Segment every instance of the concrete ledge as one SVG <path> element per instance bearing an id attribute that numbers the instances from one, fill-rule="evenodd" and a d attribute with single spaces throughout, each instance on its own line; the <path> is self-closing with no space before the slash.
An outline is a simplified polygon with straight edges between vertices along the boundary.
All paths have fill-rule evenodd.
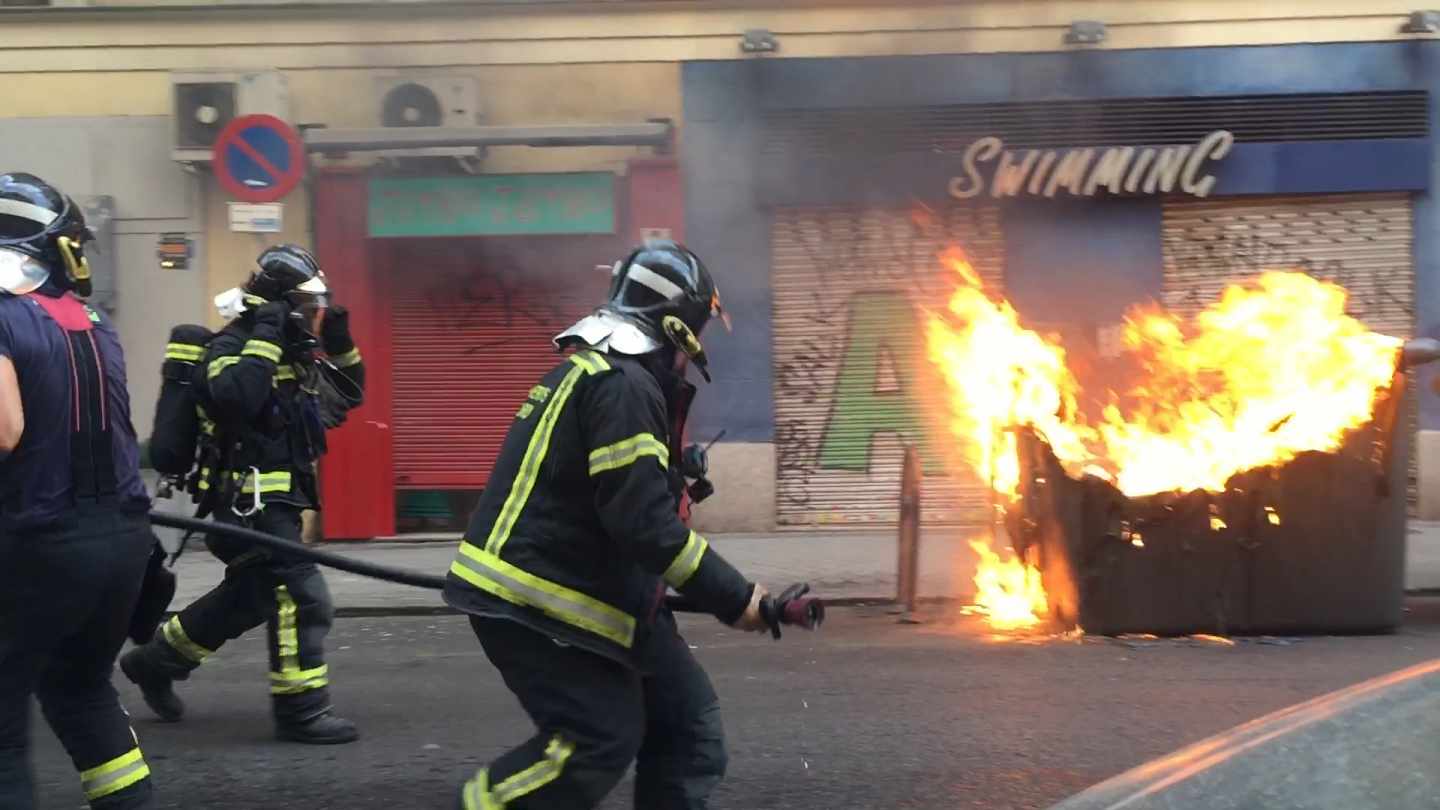
<path id="1" fill-rule="evenodd" d="M 1407 590 L 1411 591 L 1440 589 L 1440 521 L 1411 521 L 1408 526 L 1405 586 Z"/>
<path id="2" fill-rule="evenodd" d="M 716 494 L 705 502 L 694 506 L 691 523 L 696 530 L 708 534 L 774 531 L 776 510 L 775 491 L 776 462 L 774 445 L 770 443 L 720 443 L 709 451 L 710 479 L 716 488 Z"/>

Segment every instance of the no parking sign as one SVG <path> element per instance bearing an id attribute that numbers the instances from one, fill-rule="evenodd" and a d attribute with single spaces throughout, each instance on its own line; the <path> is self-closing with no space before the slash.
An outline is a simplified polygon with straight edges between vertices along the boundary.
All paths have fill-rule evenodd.
<path id="1" fill-rule="evenodd" d="M 260 114 L 237 117 L 217 137 L 213 150 L 213 165 L 217 180 L 237 199 L 252 203 L 265 203 L 279 201 L 297 186 L 305 173 L 305 149 L 299 134 L 285 122 L 274 116 Z"/>

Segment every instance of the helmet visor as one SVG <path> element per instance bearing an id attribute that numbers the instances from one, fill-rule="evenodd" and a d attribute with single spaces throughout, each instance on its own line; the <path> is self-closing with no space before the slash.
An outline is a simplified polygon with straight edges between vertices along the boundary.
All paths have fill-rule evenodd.
<path id="1" fill-rule="evenodd" d="M 61 215 L 44 207 L 23 200 L 9 199 L 0 199 L 0 245 L 28 243 L 46 234 L 55 226 Z"/>
<path id="2" fill-rule="evenodd" d="M 324 294 L 299 294 L 293 293 L 287 296 L 291 304 L 292 312 L 310 335 L 319 335 L 329 306 L 329 296 Z"/>
<path id="3" fill-rule="evenodd" d="M 30 255 L 15 250 L 0 247 L 0 291 L 15 295 L 27 294 L 41 287 L 49 277 L 50 269 Z"/>

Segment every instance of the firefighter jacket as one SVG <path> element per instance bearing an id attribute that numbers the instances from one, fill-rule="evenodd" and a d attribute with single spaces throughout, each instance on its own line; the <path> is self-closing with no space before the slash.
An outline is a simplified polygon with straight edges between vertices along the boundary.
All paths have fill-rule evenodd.
<path id="1" fill-rule="evenodd" d="M 594 651 L 635 668 L 668 584 L 728 624 L 737 620 L 748 605 L 754 587 L 700 536 L 687 528 L 678 515 L 667 402 L 655 377 L 637 360 L 585 350 L 572 355 L 542 378 L 519 409 L 448 575 L 443 596 L 449 605 L 467 613 L 515 620 L 558 640 Z"/>
<path id="2" fill-rule="evenodd" d="M 286 349 L 280 329 L 245 316 L 232 321 L 209 342 L 201 372 L 204 376 L 202 404 L 202 428 L 213 451 L 204 453 L 199 489 L 220 491 L 218 506 L 229 509 L 233 503 L 243 509 L 253 503 L 258 488 L 260 503 L 285 503 L 308 509 L 319 505 L 315 463 L 325 450 L 325 426 L 338 420 L 325 418 L 324 409 L 334 407 L 333 397 L 322 397 L 322 392 L 337 389 L 351 393 L 350 407 L 358 405 L 364 389 L 364 364 L 346 328 L 341 335 L 327 335 L 325 350 L 330 363 L 322 363 L 311 357 L 301 359 Z"/>

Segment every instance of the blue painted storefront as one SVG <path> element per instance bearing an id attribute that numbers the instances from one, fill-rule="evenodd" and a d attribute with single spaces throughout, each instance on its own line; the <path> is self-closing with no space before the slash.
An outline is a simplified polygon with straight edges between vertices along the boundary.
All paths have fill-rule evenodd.
<path id="1" fill-rule="evenodd" d="M 1223 161 L 1207 167 L 1218 179 L 1213 196 L 1413 190 L 1416 329 L 1420 334 L 1440 331 L 1440 209 L 1434 201 L 1440 167 L 1433 141 L 1440 124 L 1434 99 L 1440 95 L 1440 41 L 881 58 L 795 59 L 687 63 L 683 69 L 684 139 L 682 152 L 688 241 L 718 274 L 727 307 L 735 320 L 734 334 L 707 333 L 716 381 L 698 401 L 692 429 L 700 437 L 726 429 L 730 441 L 771 441 L 774 421 L 771 338 L 770 216 L 762 201 L 796 204 L 886 203 L 946 199 L 947 183 L 962 169 L 957 155 L 896 158 L 864 166 L 798 165 L 762 174 L 758 160 L 761 111 L 1062 100 L 1392 91 L 1428 91 L 1430 139 L 1237 143 Z M 1161 200 L 1157 197 L 1016 200 L 1006 202 L 1006 293 L 1028 317 L 1044 319 L 1065 314 L 1059 308 L 1116 316 L 1131 302 L 1159 296 L 1161 279 Z M 1440 429 L 1440 395 L 1422 395 L 1421 428 Z"/>

